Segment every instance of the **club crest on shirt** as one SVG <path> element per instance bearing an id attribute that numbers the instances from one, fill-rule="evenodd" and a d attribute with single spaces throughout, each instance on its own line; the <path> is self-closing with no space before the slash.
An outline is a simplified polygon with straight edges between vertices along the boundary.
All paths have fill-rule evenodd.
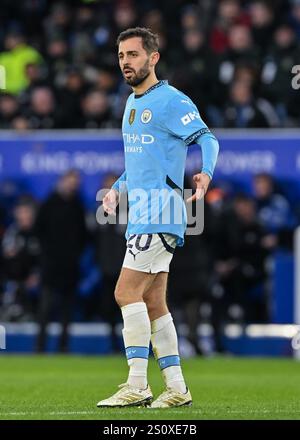
<path id="1" fill-rule="evenodd" d="M 152 113 L 149 109 L 145 109 L 142 114 L 141 117 L 141 121 L 146 124 L 147 123 L 149 123 L 152 118 Z"/>
<path id="2" fill-rule="evenodd" d="M 132 125 L 135 119 L 136 110 L 135 109 L 131 109 L 129 117 L 129 124 Z"/>

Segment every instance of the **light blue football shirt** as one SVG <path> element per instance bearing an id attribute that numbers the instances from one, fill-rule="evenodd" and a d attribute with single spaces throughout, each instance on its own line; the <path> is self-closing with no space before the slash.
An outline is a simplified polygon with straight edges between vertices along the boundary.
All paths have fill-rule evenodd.
<path id="1" fill-rule="evenodd" d="M 129 208 L 129 219 L 126 234 L 126 238 L 133 234 L 168 233 L 177 236 L 177 245 L 183 245 L 186 226 L 186 211 L 182 195 L 185 166 L 188 145 L 192 144 L 200 136 L 210 132 L 200 116 L 197 108 L 190 98 L 170 85 L 165 80 L 159 82 L 141 95 L 131 94 L 128 98 L 124 113 L 122 127 L 125 157 L 125 171 L 112 187 L 122 192 L 125 183 L 128 192 Z"/>

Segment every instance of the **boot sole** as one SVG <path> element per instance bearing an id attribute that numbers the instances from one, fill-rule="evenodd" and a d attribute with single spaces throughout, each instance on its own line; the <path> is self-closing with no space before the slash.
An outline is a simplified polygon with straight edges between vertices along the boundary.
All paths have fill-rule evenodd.
<path id="1" fill-rule="evenodd" d="M 139 402 L 132 403 L 124 405 L 97 405 L 98 408 L 119 408 L 138 407 L 150 407 L 152 402 L 153 402 L 153 397 L 149 397 L 149 398 L 143 400 Z"/>

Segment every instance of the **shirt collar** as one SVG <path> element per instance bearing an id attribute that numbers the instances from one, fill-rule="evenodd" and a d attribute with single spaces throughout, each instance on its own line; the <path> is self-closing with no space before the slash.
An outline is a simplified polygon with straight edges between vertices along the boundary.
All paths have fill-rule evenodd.
<path id="1" fill-rule="evenodd" d="M 160 86 L 168 84 L 168 81 L 166 80 L 160 80 L 160 81 L 152 86 L 143 93 L 144 94 L 134 95 L 135 100 L 136 99 L 138 99 L 148 94 L 154 90 L 155 89 L 160 87 Z"/>

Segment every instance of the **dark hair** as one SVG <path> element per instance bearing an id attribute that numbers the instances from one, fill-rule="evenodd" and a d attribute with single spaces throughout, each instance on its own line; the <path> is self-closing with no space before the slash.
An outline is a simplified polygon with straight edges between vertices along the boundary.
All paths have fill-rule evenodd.
<path id="1" fill-rule="evenodd" d="M 80 171 L 78 169 L 74 168 L 72 168 L 68 169 L 65 173 L 63 173 L 61 177 L 67 177 L 80 176 Z"/>
<path id="2" fill-rule="evenodd" d="M 30 195 L 22 195 L 17 201 L 15 205 L 15 209 L 21 208 L 23 207 L 27 207 L 31 208 L 35 210 L 37 207 L 37 203 L 35 199 Z"/>
<path id="3" fill-rule="evenodd" d="M 260 172 L 262 173 L 259 173 L 254 176 L 254 180 L 261 179 L 267 180 L 271 183 L 274 183 L 274 181 L 273 177 L 269 174 L 265 172 Z"/>
<path id="4" fill-rule="evenodd" d="M 249 195 L 245 193 L 241 192 L 239 192 L 234 196 L 233 201 L 236 203 L 244 202 L 247 203 L 254 203 L 254 199 Z"/>
<path id="5" fill-rule="evenodd" d="M 151 30 L 146 28 L 137 27 L 135 28 L 130 28 L 120 33 L 117 39 L 117 46 L 119 46 L 120 42 L 135 37 L 140 37 L 142 40 L 142 45 L 145 50 L 148 54 L 158 51 L 159 46 L 159 42 L 157 34 L 152 33 Z"/>

